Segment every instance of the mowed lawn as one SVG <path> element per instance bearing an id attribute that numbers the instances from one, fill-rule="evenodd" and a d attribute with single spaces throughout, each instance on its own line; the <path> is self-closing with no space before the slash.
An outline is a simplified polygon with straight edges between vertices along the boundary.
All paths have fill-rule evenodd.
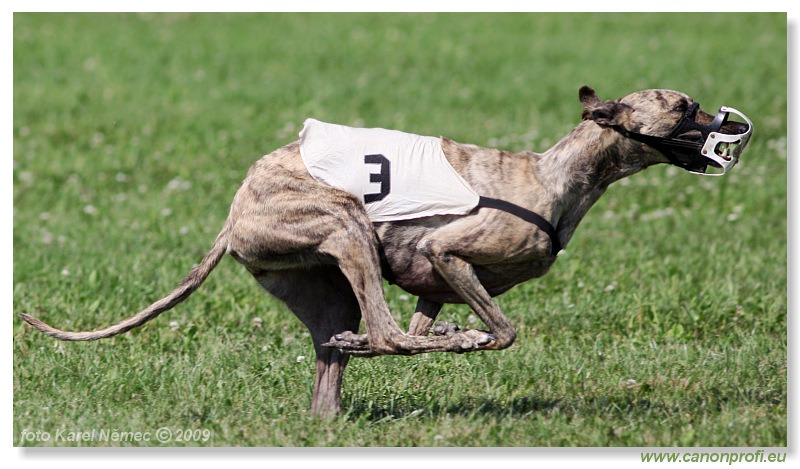
<path id="1" fill-rule="evenodd" d="M 787 30 L 785 14 L 14 14 L 13 294 L 14 446 L 42 446 L 786 446 L 787 440 Z M 31 329 L 16 316 L 25 312 L 68 330 L 92 330 L 130 316 L 170 291 L 204 254 L 224 222 L 231 200 L 249 165 L 262 155 L 294 140 L 305 117 L 349 125 L 390 128 L 512 150 L 544 151 L 580 122 L 579 86 L 590 84 L 602 99 L 615 99 L 648 87 L 685 91 L 712 113 L 724 104 L 745 112 L 755 122 L 756 132 L 739 165 L 724 178 L 704 178 L 661 165 L 613 185 L 582 223 L 567 250 L 547 276 L 518 286 L 496 299 L 519 331 L 515 345 L 501 352 L 351 359 L 343 387 L 343 416 L 323 422 L 308 414 L 315 364 L 308 332 L 280 302 L 262 293 L 245 269 L 227 257 L 189 300 L 145 326 L 108 341 L 62 344 Z M 167 441 L 67 440 L 69 432 L 107 431 L 153 433 L 165 427 L 173 434 Z M 386 284 L 388 304 L 400 323 L 407 326 L 416 298 Z M 467 307 L 447 305 L 440 318 L 472 327 L 483 327 Z"/>

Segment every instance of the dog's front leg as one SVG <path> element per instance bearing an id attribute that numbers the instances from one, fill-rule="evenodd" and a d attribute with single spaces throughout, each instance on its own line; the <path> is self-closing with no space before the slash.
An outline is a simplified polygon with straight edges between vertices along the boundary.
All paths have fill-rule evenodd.
<path id="1" fill-rule="evenodd" d="M 516 337 L 515 328 L 505 317 L 499 307 L 480 282 L 471 264 L 449 251 L 447 244 L 439 242 L 435 239 L 429 239 L 421 243 L 422 252 L 426 255 L 436 270 L 445 280 L 448 284 L 471 308 L 489 328 L 495 340 L 481 347 L 481 349 L 493 349 L 497 350 L 509 347 L 514 341 Z"/>
<path id="2" fill-rule="evenodd" d="M 365 357 L 392 354 L 409 355 L 432 352 L 466 352 L 480 349 L 496 339 L 493 335 L 482 331 L 472 330 L 445 336 L 422 337 L 403 333 L 391 315 L 383 295 L 381 274 L 377 251 L 374 241 L 368 236 L 358 236 L 355 230 L 343 231 L 331 235 L 321 246 L 320 251 L 331 256 L 337 260 L 337 265 L 349 282 L 359 304 L 367 331 L 366 335 L 359 335 L 350 330 L 335 334 L 324 346 L 337 348 L 351 355 Z M 430 302 L 423 302 L 427 316 L 425 321 L 434 319 L 440 305 Z"/>
<path id="3" fill-rule="evenodd" d="M 433 302 L 420 297 L 417 302 L 417 304 L 409 326 L 408 334 L 418 336 L 427 336 L 431 329 L 439 312 L 440 312 L 442 305 L 441 303 Z"/>

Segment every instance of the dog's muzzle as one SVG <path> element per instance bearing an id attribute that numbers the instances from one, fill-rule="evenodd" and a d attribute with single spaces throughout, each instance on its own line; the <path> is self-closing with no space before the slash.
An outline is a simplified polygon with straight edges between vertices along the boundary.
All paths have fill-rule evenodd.
<path id="1" fill-rule="evenodd" d="M 664 154 L 671 163 L 693 173 L 710 176 L 722 176 L 737 164 L 739 157 L 749 141 L 753 131 L 753 124 L 744 114 L 735 109 L 722 106 L 710 124 L 703 125 L 696 122 L 695 118 L 700 105 L 696 102 L 691 104 L 684 116 L 666 137 L 656 137 L 629 131 L 618 126 L 613 127 L 628 138 L 647 144 Z M 745 123 L 729 120 L 732 114 L 742 119 Z M 728 131 L 733 128 L 735 133 L 724 133 L 720 131 L 724 125 Z"/>

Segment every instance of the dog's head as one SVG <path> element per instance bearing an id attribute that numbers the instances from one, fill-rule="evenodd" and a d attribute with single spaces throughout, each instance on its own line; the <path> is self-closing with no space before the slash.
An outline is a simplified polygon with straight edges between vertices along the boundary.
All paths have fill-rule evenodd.
<path id="1" fill-rule="evenodd" d="M 652 163 L 670 163 L 697 174 L 722 175 L 735 165 L 748 142 L 753 131 L 753 124 L 745 115 L 735 109 L 723 107 L 714 116 L 705 112 L 688 96 L 680 92 L 667 90 L 647 90 L 637 92 L 618 100 L 602 102 L 591 88 L 584 86 L 579 91 L 579 98 L 584 108 L 583 119 L 614 130 L 626 138 L 645 144 L 656 159 Z M 731 114 L 740 117 L 745 123 L 729 120 Z"/>

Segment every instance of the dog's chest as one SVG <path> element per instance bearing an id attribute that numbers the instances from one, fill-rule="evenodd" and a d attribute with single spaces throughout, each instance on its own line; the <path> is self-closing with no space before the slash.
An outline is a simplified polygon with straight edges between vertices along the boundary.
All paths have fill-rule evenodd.
<path id="1" fill-rule="evenodd" d="M 463 299 L 456 294 L 451 287 L 435 270 L 431 262 L 417 247 L 420 241 L 441 226 L 431 221 L 424 222 L 381 223 L 375 226 L 380 240 L 384 264 L 384 275 L 390 282 L 395 283 L 406 291 L 433 301 L 448 303 L 462 303 Z M 485 263 L 471 259 L 467 259 L 473 266 L 480 282 L 492 296 L 498 295 L 518 284 L 545 274 L 553 264 L 553 258 L 542 253 L 542 248 L 533 243 L 529 243 L 529 249 L 519 250 L 513 253 L 507 252 L 503 259 L 496 259 L 489 263 Z M 490 232 L 482 242 L 493 242 L 496 232 Z M 515 244 L 510 239 L 504 238 L 505 244 Z M 522 243 L 518 238 L 516 244 Z"/>
<path id="2" fill-rule="evenodd" d="M 300 153 L 306 168 L 315 179 L 353 194 L 362 202 L 368 215 L 373 222 L 398 221 L 440 215 L 462 215 L 474 210 L 480 197 L 448 162 L 442 150 L 440 138 L 420 136 L 387 129 L 364 129 L 324 123 L 313 119 L 307 119 L 301 132 Z"/>
<path id="3" fill-rule="evenodd" d="M 432 301 L 447 303 L 463 303 L 464 301 L 440 275 L 434 271 L 432 264 L 422 256 L 408 252 L 408 257 L 392 266 L 398 271 L 393 273 L 391 281 L 410 293 L 423 297 Z M 531 279 L 541 277 L 549 270 L 553 262 L 547 259 L 539 259 L 533 261 L 502 264 L 484 265 L 473 265 L 476 274 L 481 284 L 491 296 L 496 296 L 505 292 L 514 286 Z"/>

